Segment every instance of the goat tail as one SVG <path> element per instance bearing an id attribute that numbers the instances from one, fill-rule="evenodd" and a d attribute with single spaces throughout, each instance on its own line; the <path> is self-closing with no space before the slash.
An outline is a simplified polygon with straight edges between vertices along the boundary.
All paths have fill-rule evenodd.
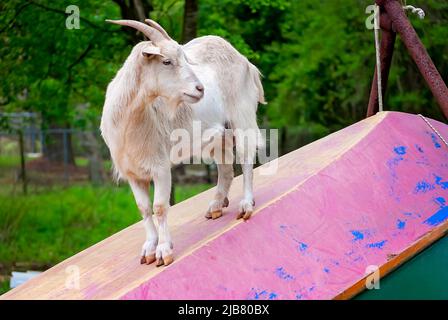
<path id="1" fill-rule="evenodd" d="M 252 76 L 256 89 L 257 87 L 258 93 L 258 102 L 262 104 L 267 104 L 266 100 L 265 102 L 264 91 L 261 80 L 262 75 L 261 73 L 255 65 L 251 64 L 250 65 L 250 72 Z"/>

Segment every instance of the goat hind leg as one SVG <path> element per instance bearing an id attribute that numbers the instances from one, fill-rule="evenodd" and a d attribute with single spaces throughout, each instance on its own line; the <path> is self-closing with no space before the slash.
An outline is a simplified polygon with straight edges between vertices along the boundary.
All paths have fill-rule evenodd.
<path id="1" fill-rule="evenodd" d="M 253 196 L 253 163 L 241 163 L 243 174 L 244 194 L 244 198 L 240 201 L 239 212 L 237 219 L 242 219 L 247 220 L 251 217 L 255 203 Z"/>
<path id="2" fill-rule="evenodd" d="M 217 163 L 218 173 L 218 177 L 217 190 L 214 199 L 210 202 L 209 207 L 206 214 L 206 218 L 211 219 L 216 219 L 222 216 L 222 210 L 229 205 L 228 194 L 233 178 L 233 164 Z"/>

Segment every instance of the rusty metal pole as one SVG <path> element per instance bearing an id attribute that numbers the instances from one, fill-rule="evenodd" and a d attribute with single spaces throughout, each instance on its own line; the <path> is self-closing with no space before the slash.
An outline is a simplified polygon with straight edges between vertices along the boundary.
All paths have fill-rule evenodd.
<path id="1" fill-rule="evenodd" d="M 380 25 L 382 30 L 382 34 L 380 48 L 382 91 L 383 97 L 385 97 L 390 68 L 393 54 L 395 41 L 396 37 L 396 33 L 392 29 L 391 21 L 385 12 L 381 12 L 380 19 Z M 379 107 L 378 98 L 378 92 L 377 71 L 376 67 L 375 70 L 371 88 L 370 96 L 367 113 L 367 117 L 374 115 L 378 111 Z"/>
<path id="2" fill-rule="evenodd" d="M 392 22 L 394 30 L 400 34 L 401 38 L 418 68 L 428 85 L 434 96 L 439 104 L 442 111 L 448 120 L 448 89 L 441 76 L 427 52 L 410 22 L 407 17 L 399 1 L 395 0 L 376 0 L 376 3 L 385 10 Z"/>

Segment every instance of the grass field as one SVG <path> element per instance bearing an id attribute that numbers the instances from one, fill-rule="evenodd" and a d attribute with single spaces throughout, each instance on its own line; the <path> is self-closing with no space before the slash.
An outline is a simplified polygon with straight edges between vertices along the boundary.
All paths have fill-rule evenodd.
<path id="1" fill-rule="evenodd" d="M 53 188 L 47 191 L 26 196 L 20 195 L 12 195 L 8 188 L 0 188 L 0 275 L 6 275 L 18 265 L 38 269 L 53 265 L 63 260 L 141 219 L 134 201 L 132 193 L 127 185 L 94 187 L 87 184 L 61 188 Z M 211 187 L 206 184 L 177 186 L 175 197 L 177 202 L 181 201 Z M 0 294 L 8 289 L 7 280 L 0 281 Z"/>

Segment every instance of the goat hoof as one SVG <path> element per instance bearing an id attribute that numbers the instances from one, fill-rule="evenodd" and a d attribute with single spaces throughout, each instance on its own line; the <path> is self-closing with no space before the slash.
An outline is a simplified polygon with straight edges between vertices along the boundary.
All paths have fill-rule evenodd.
<path id="1" fill-rule="evenodd" d="M 156 266 L 157 267 L 163 266 L 167 266 L 173 262 L 174 260 L 173 255 L 172 255 L 165 256 L 167 257 L 157 259 Z"/>
<path id="2" fill-rule="evenodd" d="M 237 215 L 237 219 L 244 219 L 245 221 L 249 219 L 251 216 L 253 212 L 254 200 L 247 200 L 243 199 L 240 203 L 240 207 L 238 217 Z"/>
<path id="3" fill-rule="evenodd" d="M 238 214 L 237 219 L 237 220 L 242 219 L 246 221 L 251 217 L 252 213 L 253 212 L 242 212 Z"/>
<path id="4" fill-rule="evenodd" d="M 242 219 L 246 221 L 251 217 L 252 213 L 253 212 L 246 212 L 242 218 L 244 218 Z"/>
<path id="5" fill-rule="evenodd" d="M 211 217 L 213 220 L 217 219 L 222 216 L 222 210 L 218 211 L 211 212 Z"/>
<path id="6" fill-rule="evenodd" d="M 169 255 L 163 258 L 163 262 L 164 266 L 166 266 L 172 263 L 174 259 L 173 256 L 174 255 Z"/>
<path id="7" fill-rule="evenodd" d="M 146 264 L 146 257 L 144 256 L 142 256 L 140 260 L 140 264 Z"/>
<path id="8" fill-rule="evenodd" d="M 216 200 L 216 199 L 210 202 L 207 212 L 205 216 L 208 219 L 216 219 L 222 216 L 222 214 L 223 208 L 227 207 L 229 205 L 229 201 L 227 197 L 226 197 L 222 200 Z"/>
<path id="9" fill-rule="evenodd" d="M 155 254 L 154 254 L 144 257 L 145 258 L 145 262 L 147 265 L 152 264 L 155 260 L 156 262 L 156 259 Z M 143 256 L 142 259 L 143 260 Z"/>
<path id="10" fill-rule="evenodd" d="M 162 258 L 158 258 L 160 259 L 157 259 L 156 263 L 156 267 L 160 267 L 160 266 L 164 265 L 164 262 Z"/>

